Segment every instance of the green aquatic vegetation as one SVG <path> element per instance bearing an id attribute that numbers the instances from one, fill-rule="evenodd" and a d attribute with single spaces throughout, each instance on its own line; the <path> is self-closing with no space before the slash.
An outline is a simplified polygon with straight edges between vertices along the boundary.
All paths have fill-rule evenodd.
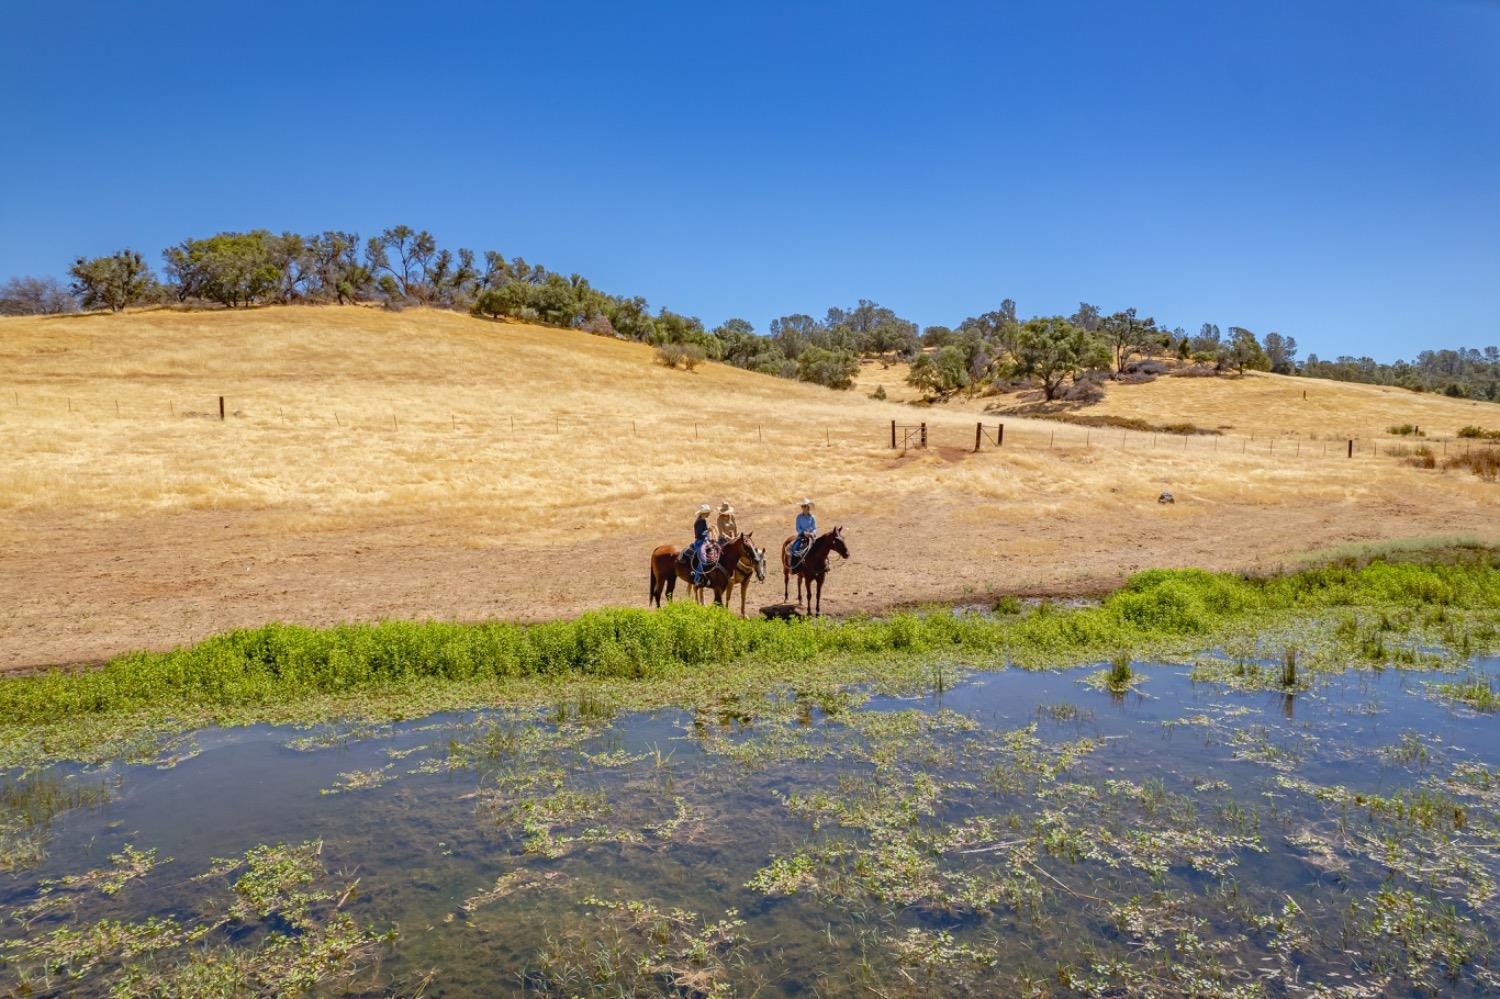
<path id="1" fill-rule="evenodd" d="M 1464 966 L 1489 953 L 1491 947 L 1482 930 L 1451 905 L 1400 887 L 1384 886 L 1351 907 L 1348 933 L 1359 948 L 1359 960 L 1373 976 L 1390 978 L 1424 990 L 1438 990 L 1450 979 L 1456 978 Z"/>
<path id="2" fill-rule="evenodd" d="M 158 862 L 155 849 L 141 851 L 128 844 L 120 852 L 110 856 L 110 866 L 89 871 L 41 881 L 38 885 L 36 897 L 30 902 L 12 911 L 9 916 L 17 922 L 28 925 L 39 918 L 50 916 L 64 909 L 75 908 L 91 895 L 113 896 L 122 890 L 127 884 L 148 874 L 167 859 Z"/>
<path id="3" fill-rule="evenodd" d="M 1212 683 L 1240 690 L 1285 690 L 1283 671 L 1276 666 L 1254 662 L 1245 659 L 1229 660 L 1212 658 L 1195 660 L 1189 674 L 1191 680 L 1198 683 Z M 1305 690 L 1306 683 L 1305 678 L 1302 684 Z"/>
<path id="4" fill-rule="evenodd" d="M 555 887 L 567 877 L 560 872 L 552 871 L 544 874 L 517 868 L 498 877 L 493 886 L 466 898 L 459 907 L 464 913 L 471 914 L 488 905 L 524 892 L 541 890 L 550 886 Z"/>
<path id="5" fill-rule="evenodd" d="M 745 923 L 734 909 L 727 910 L 722 918 L 710 923 L 697 913 L 648 901 L 623 901 L 587 896 L 581 901 L 590 908 L 585 924 L 549 942 L 538 957 L 536 969 L 522 976 L 528 994 L 564 997 L 665 995 L 725 999 L 735 994 L 730 981 L 731 969 L 743 961 Z"/>
<path id="6" fill-rule="evenodd" d="M 322 789 L 319 794 L 334 795 L 347 792 L 377 788 L 395 778 L 394 763 L 382 767 L 363 770 L 340 772 L 336 783 L 333 787 Z"/>
<path id="7" fill-rule="evenodd" d="M 69 921 L 0 943 L 0 953 L 19 993 L 33 995 L 69 995 L 86 990 L 118 995 L 295 995 L 349 981 L 374 959 L 395 934 L 362 927 L 340 909 L 354 893 L 355 883 L 340 884 L 329 878 L 318 859 L 322 844 L 306 843 L 295 846 L 259 846 L 240 858 L 221 860 L 200 879 L 218 881 L 237 871 L 226 906 L 206 906 L 197 920 L 154 916 L 139 922 L 108 918 Z M 126 880 L 145 877 L 155 865 L 153 852 L 128 851 L 113 858 L 113 868 L 84 880 L 103 891 Z M 63 910 L 55 906 L 31 913 L 31 920 L 55 921 Z M 231 930 L 250 925 L 258 931 L 245 939 Z"/>
<path id="8" fill-rule="evenodd" d="M 52 824 L 60 815 L 77 808 L 98 807 L 111 799 L 113 786 L 110 782 L 69 780 L 46 774 L 33 774 L 15 779 L 0 779 L 0 872 L 12 872 L 36 865 L 44 858 Z"/>
<path id="9" fill-rule="evenodd" d="M 1479 712 L 1491 713 L 1500 710 L 1500 685 L 1494 677 L 1476 675 L 1472 675 L 1462 681 L 1434 682 L 1426 685 L 1438 699 L 1452 703 L 1462 704 Z"/>
<path id="10" fill-rule="evenodd" d="M 1074 723 L 1091 721 L 1094 716 L 1094 712 L 1081 708 L 1072 702 L 1060 702 L 1038 706 L 1037 715 L 1057 723 Z"/>
<path id="11" fill-rule="evenodd" d="M 1407 731 L 1402 733 L 1395 744 L 1376 750 L 1380 758 L 1389 764 L 1416 768 L 1428 763 L 1432 756 L 1427 744 L 1418 732 Z"/>
<path id="12" fill-rule="evenodd" d="M 1257 763 L 1282 772 L 1292 771 L 1304 758 L 1301 747 L 1295 747 L 1284 741 L 1277 741 L 1275 731 L 1267 725 L 1257 725 L 1233 730 L 1229 735 L 1228 742 L 1234 749 L 1233 757 L 1237 760 Z"/>

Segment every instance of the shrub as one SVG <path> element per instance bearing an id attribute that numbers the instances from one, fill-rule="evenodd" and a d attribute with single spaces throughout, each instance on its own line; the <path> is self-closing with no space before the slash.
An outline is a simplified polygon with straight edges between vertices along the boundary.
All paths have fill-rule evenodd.
<path id="1" fill-rule="evenodd" d="M 1436 456 L 1431 447 L 1423 446 L 1415 449 L 1413 456 L 1408 459 L 1409 464 L 1419 468 L 1430 469 L 1436 468 L 1437 464 Z"/>
<path id="2" fill-rule="evenodd" d="M 881 385 L 876 387 L 875 391 L 871 394 L 869 398 L 880 401 L 885 401 L 887 398 L 887 394 L 883 385 Z"/>
<path id="3" fill-rule="evenodd" d="M 1444 462 L 1444 469 L 1465 468 L 1486 481 L 1497 481 L 1500 477 L 1500 450 L 1487 447 L 1451 457 Z"/>
<path id="4" fill-rule="evenodd" d="M 1392 425 L 1388 429 L 1389 434 L 1401 436 L 1427 436 L 1418 426 L 1411 424 Z"/>
<path id="5" fill-rule="evenodd" d="M 818 347 L 808 347 L 797 358 L 797 376 L 799 380 L 837 389 L 847 389 L 852 385 L 859 366 L 858 358 L 853 352 L 842 349 L 826 349 Z"/>
<path id="6" fill-rule="evenodd" d="M 1500 439 L 1500 429 L 1488 429 L 1475 425 L 1467 425 L 1458 430 L 1457 436 L 1461 438 L 1478 439 Z"/>
<path id="7" fill-rule="evenodd" d="M 693 343 L 679 344 L 681 365 L 690 372 L 707 359 L 707 354 L 703 347 Z"/>
<path id="8" fill-rule="evenodd" d="M 655 347 L 654 357 L 657 362 L 669 368 L 676 368 L 682 360 L 684 352 L 683 346 L 679 344 L 663 344 Z"/>

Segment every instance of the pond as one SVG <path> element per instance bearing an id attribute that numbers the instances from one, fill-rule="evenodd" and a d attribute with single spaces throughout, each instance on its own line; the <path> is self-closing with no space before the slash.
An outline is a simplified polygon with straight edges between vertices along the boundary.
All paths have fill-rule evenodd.
<path id="1" fill-rule="evenodd" d="M 1083 682 L 1098 670 L 976 672 L 913 697 L 832 688 L 726 701 L 711 709 L 625 712 L 589 697 L 540 711 L 496 709 L 373 727 L 211 729 L 166 747 L 153 765 L 57 766 L 0 780 L 0 842 L 9 872 L 0 874 L 0 989 L 42 995 L 147 994 L 559 995 L 1335 995 L 1490 994 L 1500 983 L 1492 966 L 1500 859 L 1500 722 L 1435 697 L 1437 673 L 1390 670 L 1321 676 L 1295 696 L 1192 680 L 1187 667 L 1136 665 L 1139 683 L 1122 695 Z M 1475 660 L 1473 671 L 1494 674 L 1500 660 Z"/>

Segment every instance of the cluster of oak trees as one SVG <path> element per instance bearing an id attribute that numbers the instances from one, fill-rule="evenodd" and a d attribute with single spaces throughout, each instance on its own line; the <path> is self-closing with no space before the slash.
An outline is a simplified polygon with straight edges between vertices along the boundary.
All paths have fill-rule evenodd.
<path id="1" fill-rule="evenodd" d="M 1263 342 L 1247 329 L 1232 326 L 1225 338 L 1215 324 L 1205 323 L 1194 337 L 1179 328 L 1168 329 L 1131 308 L 1104 315 L 1097 306 L 1083 302 L 1072 316 L 1039 316 L 1021 321 L 1011 300 L 1006 299 L 998 310 L 964 320 L 957 328 L 929 327 L 922 336 L 927 349 L 913 359 L 908 381 L 934 397 L 1013 383 L 1017 378 L 1036 382 L 1048 401 L 1087 377 L 1095 378 L 1126 373 L 1136 358 L 1169 352 L 1181 359 L 1211 366 L 1214 372 L 1260 370 L 1295 373 L 1296 340 L 1273 332 Z"/>
<path id="2" fill-rule="evenodd" d="M 775 318 L 765 334 L 737 317 L 710 329 L 696 317 L 649 307 L 644 297 L 607 294 L 577 274 L 566 275 L 500 252 L 442 248 L 430 232 L 398 224 L 364 240 L 354 232 L 328 231 L 312 235 L 256 230 L 185 239 L 163 251 L 160 276 L 135 249 L 72 262 L 67 287 L 52 278 L 19 277 L 0 284 L 0 314 L 56 313 L 76 310 L 118 310 L 146 304 L 215 304 L 230 308 L 270 303 L 378 302 L 388 308 L 422 305 L 556 325 L 679 349 L 671 356 L 690 354 L 769 374 L 841 388 L 852 386 L 862 357 L 910 362 L 910 382 L 932 398 L 1029 381 L 1050 400 L 1091 377 L 1123 373 L 1142 356 L 1169 352 L 1217 371 L 1268 370 L 1391 384 L 1481 398 L 1500 398 L 1500 359 L 1494 350 L 1427 351 L 1416 362 L 1381 365 L 1368 358 L 1297 362 L 1296 340 L 1273 332 L 1260 339 L 1248 329 L 1205 324 L 1193 335 L 1162 325 L 1131 308 L 1107 314 L 1085 302 L 1072 315 L 1019 318 L 1014 301 L 950 327 L 918 325 L 869 300 L 847 308 L 829 308 L 821 318 L 799 313 Z"/>

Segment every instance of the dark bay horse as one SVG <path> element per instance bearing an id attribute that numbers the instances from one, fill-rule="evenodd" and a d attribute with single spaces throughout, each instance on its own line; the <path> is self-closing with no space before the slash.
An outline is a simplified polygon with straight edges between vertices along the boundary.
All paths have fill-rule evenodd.
<path id="1" fill-rule="evenodd" d="M 693 587 L 701 596 L 701 589 L 713 589 L 715 604 L 724 604 L 726 591 L 732 594 L 734 586 L 741 585 L 741 613 L 744 613 L 745 590 L 750 573 L 754 572 L 764 580 L 764 550 L 754 548 L 751 535 L 746 534 L 722 545 L 720 557 L 715 566 L 706 572 L 706 587 Z M 673 597 L 678 578 L 693 586 L 691 568 L 679 559 L 681 549 L 670 545 L 663 545 L 653 550 L 650 561 L 650 588 L 648 602 L 660 608 L 663 592 L 670 603 Z"/>
<path id="2" fill-rule="evenodd" d="M 784 597 L 790 600 L 789 581 L 793 574 L 798 577 L 798 604 L 803 603 L 803 588 L 805 583 L 807 596 L 806 603 L 809 610 L 816 614 L 821 614 L 821 593 L 828 569 L 828 564 L 831 553 L 836 552 L 846 560 L 850 555 L 843 539 L 843 527 L 835 527 L 832 531 L 817 537 L 795 570 L 791 566 L 790 550 L 797 537 L 790 537 L 784 542 L 781 553 L 784 576 Z M 814 606 L 813 586 L 816 582 L 816 606 Z"/>

